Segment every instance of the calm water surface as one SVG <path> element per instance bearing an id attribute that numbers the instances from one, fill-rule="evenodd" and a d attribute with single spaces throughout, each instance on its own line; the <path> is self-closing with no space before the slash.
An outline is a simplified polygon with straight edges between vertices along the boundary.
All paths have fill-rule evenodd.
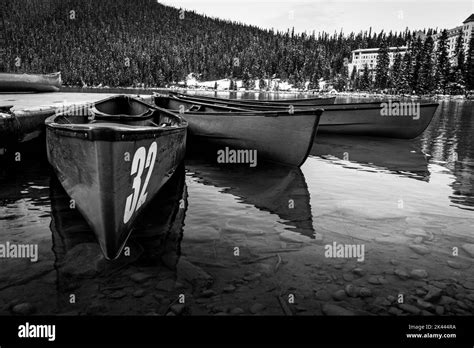
<path id="1" fill-rule="evenodd" d="M 318 135 L 309 158 L 301 169 L 264 165 L 253 168 L 242 166 L 223 166 L 197 158 L 187 158 L 184 165 L 156 198 L 137 225 L 129 243 L 131 254 L 111 263 L 104 260 L 92 233 L 82 217 L 68 206 L 69 199 L 58 183 L 47 162 L 41 141 L 22 150 L 22 162 L 0 162 L 0 243 L 33 243 L 39 245 L 39 261 L 0 259 L 0 314 L 19 313 L 18 303 L 29 303 L 28 312 L 40 314 L 208 314 L 284 314 L 280 300 L 295 294 L 296 303 L 287 304 L 294 314 L 340 314 L 344 311 L 359 314 L 443 314 L 466 315 L 474 312 L 474 274 L 472 270 L 474 258 L 474 102 L 451 101 L 442 102 L 429 128 L 416 140 L 402 140 Z M 325 246 L 334 243 L 364 245 L 365 260 L 325 258 Z M 1 104 L 15 101 L 16 95 L 1 95 Z M 393 302 L 400 293 L 405 296 L 407 307 Z M 176 297 L 184 293 L 187 299 L 184 306 L 177 305 Z M 88 96 L 72 94 L 64 98 L 82 100 Z M 442 292 L 432 299 L 430 293 L 434 288 Z M 70 294 L 76 295 L 77 301 L 70 304 Z M 56 94 L 54 99 L 63 100 L 63 95 Z M 337 102 L 357 100 L 338 98 Z"/>

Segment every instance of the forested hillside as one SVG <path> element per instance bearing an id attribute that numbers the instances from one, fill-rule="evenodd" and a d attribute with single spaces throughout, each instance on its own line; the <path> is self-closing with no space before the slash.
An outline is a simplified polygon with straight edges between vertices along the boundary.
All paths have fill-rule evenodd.
<path id="1" fill-rule="evenodd" d="M 404 46 L 414 36 L 414 32 L 392 33 L 374 33 L 370 31 L 355 33 L 309 33 L 277 32 L 208 17 L 163 5 L 153 0 L 2 0 L 4 13 L 7 42 L 3 70 L 10 72 L 26 72 L 41 73 L 61 71 L 64 83 L 68 85 L 80 85 L 135 86 L 142 83 L 146 86 L 163 86 L 181 80 L 191 72 L 199 73 L 202 80 L 210 80 L 228 77 L 246 81 L 276 76 L 300 87 L 308 80 L 315 86 L 320 77 L 346 87 L 355 86 L 348 81 L 350 74 L 344 64 L 344 58 L 350 58 L 351 49 L 378 47 L 383 43 L 388 46 Z"/>

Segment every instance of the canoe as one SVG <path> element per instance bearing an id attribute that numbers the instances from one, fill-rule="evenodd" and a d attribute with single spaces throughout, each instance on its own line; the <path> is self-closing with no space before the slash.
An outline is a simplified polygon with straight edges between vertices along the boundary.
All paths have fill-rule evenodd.
<path id="1" fill-rule="evenodd" d="M 9 92 L 13 93 L 20 92 L 55 92 L 59 91 L 62 83 L 61 78 L 61 72 L 49 74 L 22 74 L 4 73 L 0 73 L 0 92 Z"/>
<path id="2" fill-rule="evenodd" d="M 53 106 L 35 107 L 19 110 L 14 110 L 12 105 L 0 106 L 0 147 L 6 147 L 13 144 L 25 142 L 38 138 L 42 134 L 44 134 L 45 125 L 44 124 L 45 120 L 56 112 L 57 107 Z"/>
<path id="3" fill-rule="evenodd" d="M 321 133 L 355 135 L 362 136 L 375 136 L 406 139 L 416 138 L 428 127 L 431 122 L 439 104 L 435 103 L 402 102 L 397 100 L 388 100 L 380 102 L 335 104 L 322 105 L 316 106 L 325 109 L 321 119 L 318 131 Z M 180 97 L 174 96 L 174 98 L 185 101 L 192 102 L 196 105 L 203 103 L 225 106 L 241 109 L 258 111 L 271 110 L 276 110 L 280 111 L 284 109 L 288 110 L 289 106 L 271 106 L 243 104 L 238 102 L 226 103 L 224 105 L 219 101 L 210 102 L 206 99 L 198 98 Z M 304 106 L 295 106 L 294 110 L 301 110 L 309 108 Z M 403 111 L 418 111 L 415 113 L 405 112 Z"/>
<path id="4" fill-rule="evenodd" d="M 244 105 L 249 105 L 256 109 L 265 110 L 266 107 L 287 108 L 289 104 L 295 107 L 316 107 L 320 105 L 334 104 L 336 97 L 324 97 L 296 99 L 295 98 L 289 99 L 262 100 L 248 99 L 236 99 L 191 95 L 174 92 L 169 92 L 170 94 L 179 98 L 184 98 L 198 101 L 216 103 L 223 105 L 234 107 L 238 107 Z"/>
<path id="5" fill-rule="evenodd" d="M 230 103 L 229 106 L 232 106 L 232 103 L 235 102 L 254 105 L 271 106 L 284 106 L 288 105 L 301 106 L 315 106 L 329 104 L 334 104 L 336 97 L 323 97 L 301 98 L 278 99 L 266 100 L 244 99 L 234 99 L 214 97 L 190 95 L 176 92 L 171 92 L 169 93 L 179 97 L 194 98 L 198 98 L 203 100 L 212 101 L 216 101 L 224 103 Z"/>
<path id="6" fill-rule="evenodd" d="M 124 95 L 109 98 L 95 103 L 91 106 L 75 109 L 49 117 L 46 121 L 46 138 L 48 159 L 62 185 L 90 226 L 95 233 L 104 254 L 109 259 L 117 258 L 130 234 L 131 228 L 138 215 L 172 175 L 185 156 L 187 122 L 174 113 L 166 110 L 154 107 L 138 99 Z"/>
<path id="7" fill-rule="evenodd" d="M 181 116 L 189 122 L 189 132 L 194 143 L 204 143 L 211 144 L 213 148 L 218 150 L 216 157 L 217 163 L 247 163 L 254 168 L 260 159 L 285 165 L 294 166 L 301 166 L 308 156 L 315 136 L 321 115 L 323 110 L 319 109 L 296 111 L 292 114 L 287 111 L 248 111 L 201 103 L 197 106 L 195 103 L 164 95 L 155 94 L 154 103 L 161 108 L 179 111 Z"/>

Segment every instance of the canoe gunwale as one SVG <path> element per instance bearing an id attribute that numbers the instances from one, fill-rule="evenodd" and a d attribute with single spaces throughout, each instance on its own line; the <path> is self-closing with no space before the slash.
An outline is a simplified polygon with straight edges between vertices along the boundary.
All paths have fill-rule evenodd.
<path id="1" fill-rule="evenodd" d="M 175 96 L 165 96 L 167 97 L 159 96 L 162 98 L 169 98 L 177 102 L 181 101 L 185 103 L 202 105 L 211 108 L 224 111 L 223 113 L 215 112 L 215 116 L 248 116 L 252 115 L 256 116 L 273 117 L 279 117 L 291 115 L 292 116 L 306 116 L 309 112 L 313 112 L 319 115 L 326 110 L 322 107 L 316 106 L 311 108 L 297 109 L 290 112 L 285 108 L 280 109 L 276 110 L 264 110 L 264 111 L 241 108 L 237 108 L 220 105 L 216 105 L 211 103 L 194 101 L 179 98 Z M 199 112 L 195 112 L 185 111 L 186 115 L 199 115 L 208 114 L 214 117 L 214 113 Z"/>
<path id="2" fill-rule="evenodd" d="M 213 113 L 185 112 L 186 115 L 206 115 L 220 117 L 249 117 L 247 116 L 273 117 L 273 118 L 290 116 L 294 117 L 303 116 L 307 116 L 310 112 L 316 115 L 320 115 L 326 110 L 322 108 L 316 108 L 318 109 L 296 110 L 292 113 L 280 111 L 261 111 L 247 110 L 236 112 L 231 112 L 221 113 L 217 112 Z"/>
<path id="3" fill-rule="evenodd" d="M 244 103 L 251 102 L 255 102 L 264 104 L 278 103 L 287 104 L 288 101 L 296 103 L 301 102 L 305 102 L 309 103 L 324 100 L 335 100 L 336 97 L 314 97 L 310 98 L 298 98 L 286 99 L 264 100 L 241 99 L 228 99 L 231 100 L 238 100 Z M 184 97 L 200 97 L 198 96 L 194 96 L 183 93 L 170 91 L 169 93 L 173 95 Z M 226 101 L 226 98 L 201 96 L 204 99 L 212 99 L 217 100 Z"/>
<path id="4" fill-rule="evenodd" d="M 84 139 L 84 140 L 97 141 L 101 140 L 106 141 L 129 141 L 138 140 L 146 138 L 156 138 L 167 135 L 176 133 L 185 132 L 188 125 L 185 120 L 181 125 L 173 127 L 167 127 L 163 128 L 155 127 L 141 127 L 135 126 L 134 128 L 124 129 L 117 129 L 112 126 L 106 126 L 98 128 L 85 128 L 75 125 L 62 125 L 55 123 L 49 122 L 46 124 L 47 130 L 62 136 Z"/>

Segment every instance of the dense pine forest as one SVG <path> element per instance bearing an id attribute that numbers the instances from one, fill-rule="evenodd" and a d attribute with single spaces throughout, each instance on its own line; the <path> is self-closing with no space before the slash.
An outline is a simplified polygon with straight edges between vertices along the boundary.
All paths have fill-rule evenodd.
<path id="1" fill-rule="evenodd" d="M 6 42 L 2 70 L 9 72 L 47 73 L 61 70 L 64 84 L 78 86 L 132 86 L 163 87 L 184 79 L 191 72 L 198 74 L 201 80 L 213 80 L 227 78 L 243 80 L 244 86 L 251 87 L 254 80 L 260 80 L 260 87 L 265 88 L 264 78 L 280 78 L 299 88 L 317 88 L 320 78 L 332 83 L 337 90 L 389 90 L 406 93 L 455 93 L 474 88 L 473 48 L 468 55 L 458 54 L 456 65 L 449 62 L 446 51 L 446 32 L 442 36 L 438 51 L 434 51 L 433 30 L 426 30 L 427 40 L 421 40 L 414 31 L 376 33 L 369 30 L 357 33 L 295 33 L 291 30 L 280 32 L 213 18 L 163 5 L 153 0 L 2 0 Z M 366 69 L 361 76 L 347 70 L 347 61 L 353 49 L 381 47 L 378 69 L 373 73 Z M 392 69 L 388 69 L 388 46 L 409 46 L 408 54 L 398 56 Z"/>

